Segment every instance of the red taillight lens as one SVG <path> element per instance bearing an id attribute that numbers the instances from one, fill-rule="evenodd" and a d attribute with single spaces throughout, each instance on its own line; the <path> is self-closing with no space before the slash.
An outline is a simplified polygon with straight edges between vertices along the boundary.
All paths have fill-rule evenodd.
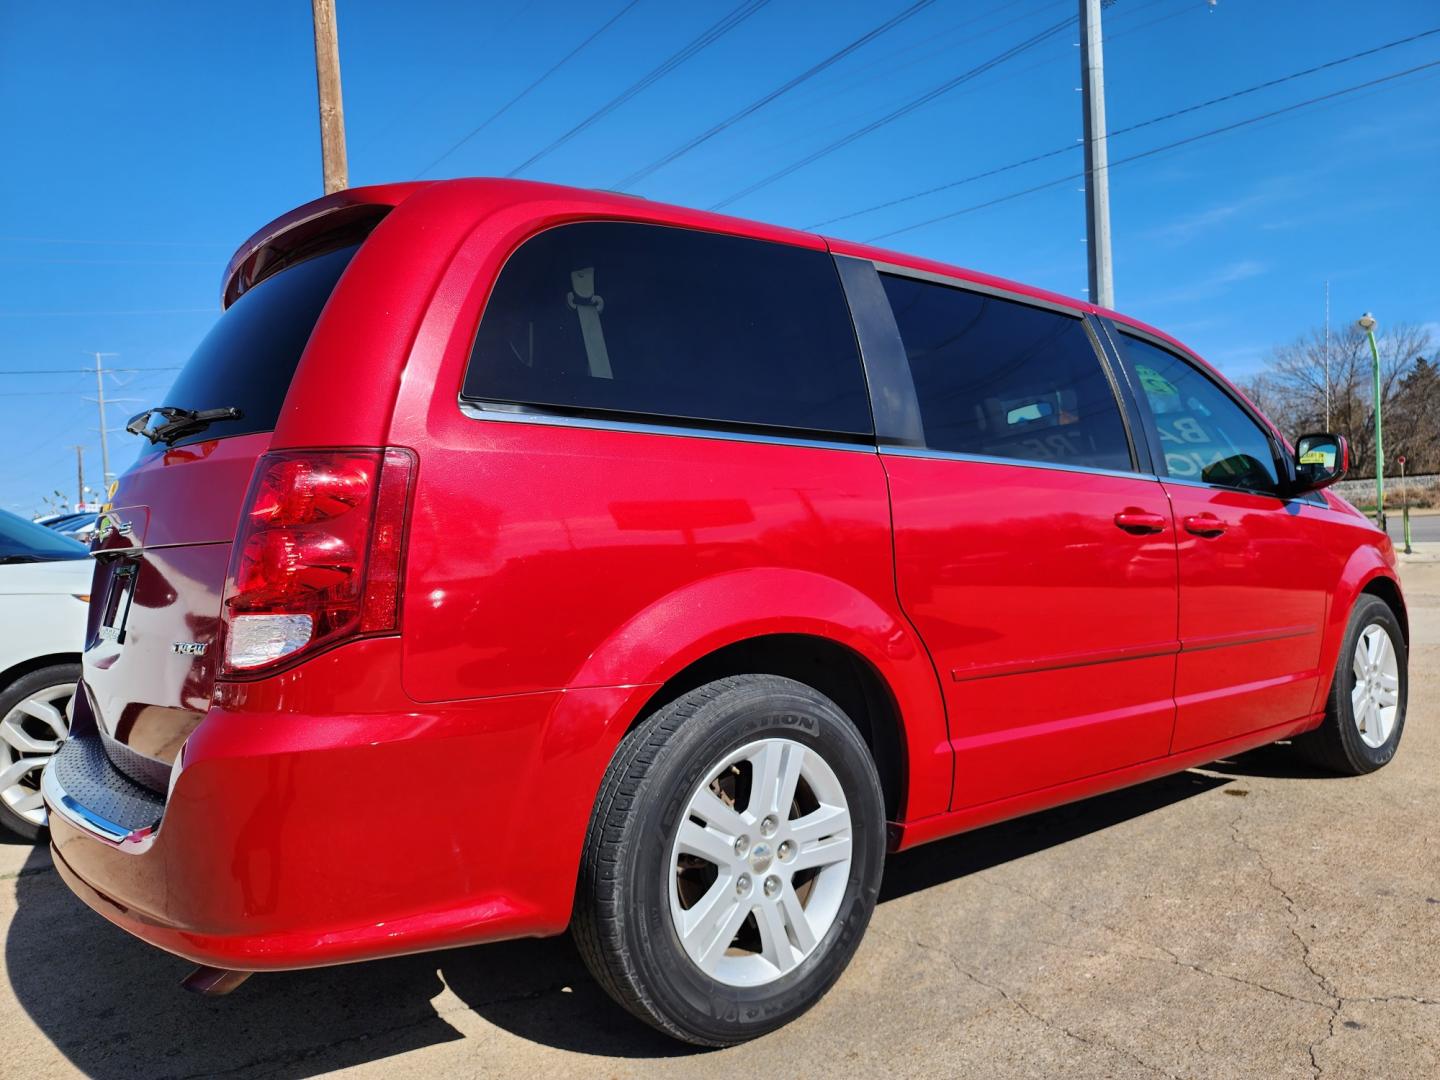
<path id="1" fill-rule="evenodd" d="M 398 626 L 402 557 L 413 455 L 407 450 L 276 451 L 259 459 L 232 556 L 223 612 L 226 627 L 223 675 L 265 670 L 353 635 L 394 631 Z"/>

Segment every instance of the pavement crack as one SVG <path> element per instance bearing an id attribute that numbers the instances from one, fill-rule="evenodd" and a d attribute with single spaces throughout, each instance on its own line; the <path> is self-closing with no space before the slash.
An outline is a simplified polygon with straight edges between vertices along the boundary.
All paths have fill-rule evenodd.
<path id="1" fill-rule="evenodd" d="M 1310 1044 L 1308 1049 L 1312 1073 L 1317 1080 L 1324 1073 L 1324 1066 L 1319 1063 L 1318 1052 L 1324 1044 L 1335 1037 L 1337 1025 L 1346 1000 L 1337 992 L 1328 979 L 1314 964 L 1311 946 L 1299 929 L 1301 918 L 1297 903 L 1291 893 L 1278 879 L 1275 871 L 1261 850 L 1247 839 L 1240 830 L 1243 814 L 1237 814 L 1231 824 L 1231 832 L 1236 844 L 1253 856 L 1265 873 L 1268 886 L 1282 899 L 1288 914 L 1289 930 L 1300 948 L 1301 961 L 1319 989 L 1329 1000 L 1323 1004 L 1329 1013 L 1324 1036 Z"/>
<path id="2" fill-rule="evenodd" d="M 1035 1010 L 1017 995 L 1012 993 L 999 984 L 990 981 L 964 966 L 954 954 L 942 946 L 928 943 L 904 934 L 900 939 L 917 948 L 936 953 L 948 961 L 956 972 L 975 984 L 996 994 L 1007 1003 L 1041 1025 L 1083 1045 L 1110 1051 L 1128 1059 L 1147 1071 L 1174 1080 L 1184 1080 L 1180 1076 L 1144 1060 L 1132 1051 L 1103 1038 L 1087 1036 Z"/>
<path id="3" fill-rule="evenodd" d="M 1221 979 L 1245 986 L 1298 1003 L 1323 1008 L 1330 1008 L 1330 1002 L 1295 995 L 1286 991 L 1246 977 L 1208 967 L 1185 959 L 1173 950 L 1159 943 L 1133 937 L 1108 923 L 1085 919 L 1040 897 L 1001 881 L 991 880 L 986 883 L 1018 895 L 1052 911 L 1077 924 L 1088 928 L 1102 930 L 1127 943 L 1163 954 L 1164 958 L 1127 951 L 1123 954 L 1139 960 L 1158 963 L 1167 963 L 1190 970 L 1203 976 Z"/>

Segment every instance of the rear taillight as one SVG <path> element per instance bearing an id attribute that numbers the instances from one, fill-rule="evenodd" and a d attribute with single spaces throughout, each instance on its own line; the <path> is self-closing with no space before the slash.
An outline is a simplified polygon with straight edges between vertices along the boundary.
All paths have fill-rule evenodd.
<path id="1" fill-rule="evenodd" d="M 372 450 L 277 451 L 260 458 L 242 515 L 230 566 L 223 609 L 225 649 L 221 674 L 245 674 L 265 670 L 356 635 L 392 632 L 398 629 L 403 541 L 414 455 L 406 449 Z"/>

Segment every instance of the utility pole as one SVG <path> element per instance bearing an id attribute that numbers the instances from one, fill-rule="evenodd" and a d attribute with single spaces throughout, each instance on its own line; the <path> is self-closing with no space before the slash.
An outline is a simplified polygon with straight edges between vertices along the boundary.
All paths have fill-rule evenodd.
<path id="1" fill-rule="evenodd" d="M 83 468 L 83 445 L 76 445 L 74 448 L 76 452 L 77 460 L 77 504 L 85 504 L 84 466 Z"/>
<path id="2" fill-rule="evenodd" d="M 321 137 L 324 190 L 327 195 L 348 187 L 348 176 L 335 5 L 334 0 L 312 0 L 312 5 Z"/>
<path id="3" fill-rule="evenodd" d="M 118 354 L 95 352 L 95 371 L 97 382 L 97 400 L 99 415 L 99 428 L 102 462 L 102 485 L 107 488 L 113 478 L 110 471 L 108 453 L 108 437 L 105 407 L 104 370 L 101 359 L 105 356 L 113 356 Z"/>
<path id="4" fill-rule="evenodd" d="M 1079 14 L 1084 132 L 1089 299 L 1098 306 L 1114 308 L 1108 188 L 1108 153 L 1106 139 L 1101 12 L 1102 0 L 1079 0 Z"/>

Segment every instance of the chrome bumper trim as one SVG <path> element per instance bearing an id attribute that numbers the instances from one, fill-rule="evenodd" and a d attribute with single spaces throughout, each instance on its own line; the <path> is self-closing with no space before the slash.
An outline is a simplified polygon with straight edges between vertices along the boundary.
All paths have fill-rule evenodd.
<path id="1" fill-rule="evenodd" d="M 50 814 L 61 818 L 73 826 L 98 840 L 129 854 L 141 854 L 150 848 L 158 833 L 159 822 L 137 829 L 128 829 L 112 822 L 82 805 L 65 792 L 55 775 L 53 764 L 47 763 L 41 778 L 41 791 Z"/>

